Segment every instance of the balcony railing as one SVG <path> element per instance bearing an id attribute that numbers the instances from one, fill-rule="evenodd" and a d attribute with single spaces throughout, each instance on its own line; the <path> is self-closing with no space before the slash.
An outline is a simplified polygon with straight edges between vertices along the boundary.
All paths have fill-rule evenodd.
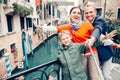
<path id="1" fill-rule="evenodd" d="M 38 76 L 33 76 L 32 79 L 28 79 L 31 80 L 48 80 L 49 76 L 52 72 L 55 72 L 56 74 L 56 80 L 62 80 L 62 70 L 60 65 L 57 71 L 52 71 L 52 66 L 55 64 L 60 64 L 58 59 L 56 59 L 51 61 L 37 66 L 23 71 L 16 74 L 14 74 L 3 79 L 1 80 L 16 80 L 21 76 L 25 76 L 26 77 L 31 74 L 33 73 L 37 73 L 36 74 L 34 74 Z"/>

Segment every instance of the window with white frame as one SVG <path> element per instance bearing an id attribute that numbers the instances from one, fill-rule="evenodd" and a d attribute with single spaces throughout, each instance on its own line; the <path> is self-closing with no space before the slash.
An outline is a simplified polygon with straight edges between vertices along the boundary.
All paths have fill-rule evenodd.
<path id="1" fill-rule="evenodd" d="M 12 24 L 13 16 L 7 15 L 6 14 L 7 20 L 8 32 L 12 32 L 13 31 Z"/>
<path id="2" fill-rule="evenodd" d="M 24 21 L 24 17 L 20 17 L 20 20 L 21 30 L 24 29 L 25 29 L 24 23 L 25 25 Z"/>
<path id="3" fill-rule="evenodd" d="M 4 53 L 5 49 L 4 48 L 0 50 L 0 58 L 2 58 L 5 52 Z"/>
<path id="4" fill-rule="evenodd" d="M 32 19 L 30 18 L 26 18 L 26 23 L 27 29 L 32 27 Z"/>

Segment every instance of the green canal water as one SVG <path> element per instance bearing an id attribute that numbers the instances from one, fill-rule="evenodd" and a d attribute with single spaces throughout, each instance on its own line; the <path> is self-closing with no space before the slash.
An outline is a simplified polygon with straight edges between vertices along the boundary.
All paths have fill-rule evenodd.
<path id="1" fill-rule="evenodd" d="M 31 68 L 39 65 L 50 61 L 56 58 L 57 54 L 58 41 L 58 37 L 56 33 L 55 35 L 53 35 L 49 37 L 37 47 L 33 50 L 34 54 L 32 57 L 32 55 L 28 55 L 28 58 L 29 68 Z M 24 74 L 25 80 L 32 80 L 33 76 L 35 77 L 37 74 L 39 77 L 40 72 L 36 73 L 33 73 L 29 75 L 25 76 Z M 15 69 L 12 73 L 14 74 L 20 72 L 27 69 L 24 69 L 26 68 L 22 69 Z"/>
<path id="2" fill-rule="evenodd" d="M 57 53 L 58 41 L 57 35 L 53 35 L 47 39 L 41 44 L 33 51 L 34 53 L 33 57 L 31 54 L 28 58 L 29 64 L 29 67 L 33 67 L 47 62 L 52 60 L 56 58 Z"/>

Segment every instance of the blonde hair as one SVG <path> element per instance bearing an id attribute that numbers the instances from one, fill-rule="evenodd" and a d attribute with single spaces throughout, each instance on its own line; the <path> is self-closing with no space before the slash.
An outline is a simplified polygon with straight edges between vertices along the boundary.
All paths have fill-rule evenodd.
<path id="1" fill-rule="evenodd" d="M 95 8 L 95 6 L 94 2 L 88 1 L 86 5 L 87 6 L 94 6 Z"/>
<path id="2" fill-rule="evenodd" d="M 85 4 L 84 9 L 85 11 L 87 7 L 93 7 L 96 12 L 96 8 L 94 2 L 89 1 Z"/>
<path id="3" fill-rule="evenodd" d="M 88 1 L 84 6 L 85 8 L 91 6 L 95 8 L 96 9 L 94 2 Z"/>
<path id="4" fill-rule="evenodd" d="M 63 30 L 58 33 L 59 39 L 64 35 L 66 34 L 67 35 L 71 36 L 70 32 L 67 30 Z"/>

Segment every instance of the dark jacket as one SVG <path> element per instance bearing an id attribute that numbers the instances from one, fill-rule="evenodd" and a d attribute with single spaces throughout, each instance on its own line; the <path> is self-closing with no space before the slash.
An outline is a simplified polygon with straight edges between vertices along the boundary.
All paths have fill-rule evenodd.
<path id="1" fill-rule="evenodd" d="M 83 64 L 82 63 L 81 56 L 81 52 L 83 52 L 85 46 L 82 44 L 71 43 L 69 46 L 65 47 L 64 48 L 61 44 L 59 47 L 58 52 L 58 58 L 62 65 L 62 70 L 63 68 L 62 72 L 63 76 L 63 80 L 87 80 L 87 77 L 85 73 Z"/>
<path id="2" fill-rule="evenodd" d="M 100 16 L 96 16 L 94 19 L 93 23 L 91 24 L 94 26 L 94 30 L 91 36 L 94 36 L 98 39 L 100 36 L 102 34 L 100 33 L 105 34 L 106 31 L 107 33 L 108 27 L 108 26 L 105 20 L 103 20 L 105 19 Z M 98 51 L 98 55 L 101 62 L 105 62 L 106 61 L 112 57 L 114 53 L 113 54 L 113 50 L 112 46 L 99 46 L 97 47 Z M 107 50 L 106 51 L 106 49 L 107 49 Z"/>
<path id="3" fill-rule="evenodd" d="M 94 30 L 91 36 L 93 36 L 97 38 L 97 40 L 100 36 L 102 34 L 100 33 L 105 34 L 106 31 L 107 33 L 108 26 L 105 20 L 103 20 L 105 19 L 100 16 L 96 16 L 94 19 L 94 22 L 93 20 L 92 24 L 94 28 Z"/>
<path id="4" fill-rule="evenodd" d="M 113 47 L 111 46 L 105 46 L 101 45 L 97 47 L 98 54 L 99 60 L 101 63 L 106 61 L 110 59 L 113 55 L 114 51 L 113 52 Z"/>

